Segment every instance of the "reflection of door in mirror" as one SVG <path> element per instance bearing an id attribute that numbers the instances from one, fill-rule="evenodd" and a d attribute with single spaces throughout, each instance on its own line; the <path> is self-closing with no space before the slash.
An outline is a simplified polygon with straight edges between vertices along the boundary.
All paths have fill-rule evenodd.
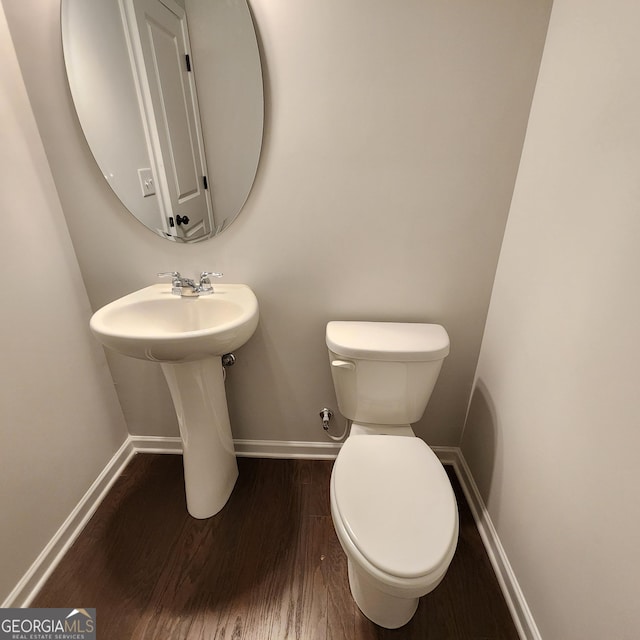
<path id="1" fill-rule="evenodd" d="M 211 231 L 213 219 L 211 201 L 207 187 L 207 175 L 194 77 L 191 66 L 190 46 L 184 9 L 172 0 L 125 0 L 123 13 L 129 37 L 130 53 L 150 157 L 153 165 L 166 235 L 188 239 L 194 236 L 205 236 Z"/>
<path id="2" fill-rule="evenodd" d="M 62 41 L 69 85 L 82 130 L 102 175 L 125 207 L 145 226 L 162 237 L 175 242 L 197 242 L 218 234 L 230 225 L 242 209 L 251 191 L 260 158 L 264 118 L 262 72 L 255 30 L 246 0 L 155 0 L 156 7 L 176 25 L 168 29 L 160 19 L 151 17 L 138 28 L 135 5 L 142 0 L 61 0 Z M 186 209 L 203 195 L 202 176 L 207 176 L 208 188 L 204 195 L 215 215 L 205 216 L 199 233 L 197 229 L 205 211 L 194 213 Z M 163 73 L 155 68 L 165 56 L 174 67 Z M 148 64 L 143 56 L 141 35 L 148 39 Z M 193 72 L 187 72 L 183 55 L 189 53 Z M 189 137 L 178 143 L 179 131 L 189 131 Z M 151 103 L 152 83 L 157 100 Z M 204 145 L 196 138 L 201 129 Z M 184 35 L 188 24 L 190 44 Z M 160 148 L 161 135 L 167 151 Z M 173 206 L 168 190 L 173 189 Z M 169 218 L 174 218 L 174 228 L 170 227 Z"/>

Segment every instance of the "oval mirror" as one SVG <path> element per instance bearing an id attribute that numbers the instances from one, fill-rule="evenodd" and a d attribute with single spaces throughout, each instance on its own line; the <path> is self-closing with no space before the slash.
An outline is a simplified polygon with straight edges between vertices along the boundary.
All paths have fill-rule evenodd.
<path id="1" fill-rule="evenodd" d="M 61 19 L 64 56 L 70 89 L 84 135 L 101 172 L 125 207 L 148 228 L 171 241 L 192 242 L 208 238 L 226 229 L 242 209 L 253 184 L 261 150 L 263 127 L 263 88 L 259 51 L 252 19 L 246 0 L 62 0 Z"/>

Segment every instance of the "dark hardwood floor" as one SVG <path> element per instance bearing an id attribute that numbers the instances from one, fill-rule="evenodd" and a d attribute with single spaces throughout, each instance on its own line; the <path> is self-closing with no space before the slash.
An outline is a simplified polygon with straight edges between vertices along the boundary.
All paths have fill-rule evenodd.
<path id="1" fill-rule="evenodd" d="M 460 536 L 457 551 L 446 577 L 436 590 L 422 598 L 416 615 L 409 624 L 395 632 L 379 628 L 364 617 L 350 598 L 345 557 L 334 534 L 329 508 L 329 483 L 332 461 L 239 459 L 240 476 L 231 498 L 221 513 L 207 520 L 195 520 L 186 513 L 181 456 L 144 454 L 134 458 L 32 603 L 32 607 L 96 607 L 99 640 L 157 639 L 166 640 L 285 640 L 348 639 L 518 640 L 517 634 L 471 514 L 453 471 L 448 469 L 457 496 L 460 514 Z"/>

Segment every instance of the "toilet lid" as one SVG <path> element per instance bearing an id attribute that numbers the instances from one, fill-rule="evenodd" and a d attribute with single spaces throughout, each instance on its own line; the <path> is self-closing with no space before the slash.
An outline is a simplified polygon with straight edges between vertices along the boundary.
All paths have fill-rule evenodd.
<path id="1" fill-rule="evenodd" d="M 336 354 L 357 359 L 402 362 L 416 361 L 423 362 L 443 359 L 448 355 L 450 346 L 449 337 L 443 326 L 435 324 L 355 321 L 330 321 L 326 328 L 326 345 Z"/>
<path id="2" fill-rule="evenodd" d="M 457 506 L 451 485 L 442 465 L 431 449 L 417 437 L 378 435 L 348 437 L 341 450 L 333 468 L 334 502 L 345 529 L 354 545 L 370 563 L 385 573 L 402 578 L 417 578 L 437 570 L 457 542 Z"/>

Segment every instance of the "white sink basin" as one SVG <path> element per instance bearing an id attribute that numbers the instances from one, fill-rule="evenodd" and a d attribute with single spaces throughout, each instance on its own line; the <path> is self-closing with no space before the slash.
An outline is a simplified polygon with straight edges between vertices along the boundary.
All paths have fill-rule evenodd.
<path id="1" fill-rule="evenodd" d="M 155 284 L 125 296 L 103 307 L 94 314 L 90 322 L 91 329 L 103 345 L 125 355 L 145 360 L 174 363 L 195 361 L 211 356 L 221 356 L 238 348 L 247 342 L 257 327 L 259 314 L 256 296 L 248 286 L 240 284 L 216 284 L 214 293 L 197 297 L 181 297 L 173 295 L 169 284 Z"/>

